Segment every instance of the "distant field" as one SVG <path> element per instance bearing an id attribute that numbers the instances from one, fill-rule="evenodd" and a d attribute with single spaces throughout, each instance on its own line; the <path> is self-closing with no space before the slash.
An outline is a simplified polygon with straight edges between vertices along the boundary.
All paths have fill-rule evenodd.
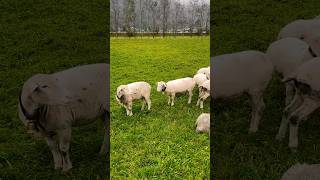
<path id="1" fill-rule="evenodd" d="M 25 128 L 18 118 L 17 111 L 18 98 L 23 82 L 36 73 L 50 73 L 66 69 L 77 65 L 106 62 L 107 53 L 106 47 L 108 27 L 107 22 L 109 9 L 107 1 L 80 1 L 76 0 L 64 1 L 39 1 L 1 0 L 0 5 L 1 14 L 0 25 L 0 121 L 0 180 L 45 179 L 106 179 L 106 158 L 98 155 L 103 136 L 103 123 L 99 120 L 88 126 L 74 129 L 72 133 L 71 158 L 74 166 L 70 173 L 66 174 L 54 170 L 52 154 L 44 140 L 36 140 L 27 135 Z"/>
<path id="2" fill-rule="evenodd" d="M 205 67 L 209 65 L 209 36 L 206 37 L 160 38 L 152 39 L 142 38 L 120 39 L 112 38 L 110 47 L 111 59 L 111 138 L 111 177 L 118 179 L 128 178 L 137 179 L 163 178 L 166 179 L 199 179 L 204 178 L 209 179 L 209 158 L 210 154 L 208 134 L 197 134 L 195 131 L 195 120 L 201 113 L 210 111 L 209 101 L 204 104 L 204 111 L 195 106 L 198 94 L 196 87 L 194 90 L 194 94 L 191 106 L 187 104 L 187 96 L 183 95 L 176 97 L 175 106 L 171 107 L 167 105 L 167 97 L 161 93 L 156 92 L 156 82 L 163 80 L 166 81 L 184 77 L 192 77 L 200 67 Z M 141 102 L 135 102 L 133 110 L 134 115 L 128 118 L 125 113 L 125 109 L 119 106 L 114 97 L 117 86 L 137 81 L 147 81 L 152 87 L 152 108 L 151 112 L 140 112 Z"/>
<path id="3" fill-rule="evenodd" d="M 266 108 L 264 116 L 260 125 L 260 130 L 255 134 L 248 134 L 249 122 L 251 111 L 248 98 L 244 96 L 231 100 L 225 101 L 223 100 L 215 101 L 213 109 L 215 120 L 214 132 L 211 146 L 214 148 L 214 177 L 217 179 L 242 179 L 247 180 L 252 179 L 256 180 L 261 179 L 279 179 L 282 175 L 289 167 L 298 162 L 315 163 L 320 163 L 320 137 L 319 130 L 320 124 L 319 117 L 319 113 L 301 125 L 299 131 L 300 142 L 298 153 L 292 153 L 288 147 L 288 137 L 281 143 L 276 141 L 275 137 L 279 127 L 284 106 L 284 87 L 280 82 L 280 77 L 275 75 L 265 95 Z M 275 40 L 280 29 L 288 23 L 296 19 L 303 18 L 311 18 L 320 14 L 320 1 L 308 0 L 302 1 L 298 0 L 282 1 L 271 0 L 269 1 L 251 0 L 235 1 L 231 0 L 223 1 L 213 0 L 211 3 L 211 30 L 214 35 L 211 42 L 211 55 L 217 55 L 252 49 L 265 51 L 271 42 Z"/>

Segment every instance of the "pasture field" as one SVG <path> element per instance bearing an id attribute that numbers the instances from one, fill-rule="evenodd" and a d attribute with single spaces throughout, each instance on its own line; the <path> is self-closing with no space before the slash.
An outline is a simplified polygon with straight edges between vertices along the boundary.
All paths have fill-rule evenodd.
<path id="1" fill-rule="evenodd" d="M 71 154 L 71 160 L 73 164 L 73 168 L 70 173 L 64 174 L 53 169 L 53 159 L 50 151 L 44 140 L 36 140 L 26 134 L 25 128 L 18 118 L 17 111 L 18 98 L 24 81 L 36 73 L 52 73 L 78 65 L 102 62 L 106 62 L 107 53 L 106 48 L 108 28 L 108 1 L 82 1 L 74 0 L 66 1 L 12 0 L 1 0 L 0 5 L 1 16 L 0 25 L 0 104 L 0 180 L 17 179 L 106 179 L 106 158 L 98 155 L 103 138 L 103 124 L 100 120 L 90 125 L 74 129 L 72 133 Z"/>
<path id="2" fill-rule="evenodd" d="M 249 122 L 251 111 L 248 98 L 244 96 L 231 100 L 220 100 L 214 101 L 213 109 L 215 125 L 213 132 L 212 143 L 214 159 L 214 177 L 217 179 L 241 179 L 248 180 L 252 179 L 256 180 L 261 179 L 279 179 L 288 168 L 298 162 L 313 163 L 320 163 L 320 135 L 319 130 L 320 124 L 318 112 L 311 119 L 300 125 L 299 134 L 300 141 L 298 153 L 292 153 L 288 147 L 288 137 L 282 142 L 276 142 L 275 137 L 279 127 L 284 106 L 284 98 L 285 92 L 284 87 L 281 83 L 281 77 L 275 74 L 265 94 L 266 109 L 259 130 L 256 134 L 248 134 Z M 268 1 L 252 0 L 247 0 L 237 1 L 229 0 L 223 1 L 213 0 L 211 3 L 211 31 L 214 35 L 211 42 L 211 55 L 217 55 L 241 51 L 251 49 L 265 51 L 271 42 L 275 40 L 280 29 L 288 23 L 296 19 L 303 18 L 311 18 L 320 14 L 320 1 L 308 0 L 302 1 L 298 0 L 282 1 L 272 0 Z"/>
<path id="3" fill-rule="evenodd" d="M 209 159 L 210 153 L 209 138 L 209 134 L 197 134 L 195 131 L 195 123 L 196 119 L 201 113 L 210 111 L 210 104 L 209 99 L 205 102 L 203 110 L 196 106 L 198 91 L 195 87 L 194 94 L 191 105 L 187 105 L 187 95 L 181 95 L 177 96 L 173 107 L 167 105 L 167 96 L 155 90 L 157 81 L 166 81 L 184 77 L 192 77 L 198 69 L 209 65 L 209 36 L 205 37 L 191 37 L 145 38 L 111 38 L 110 51 L 111 73 L 111 85 L 110 89 L 111 95 L 111 152 L 110 156 L 111 168 L 111 177 L 118 179 L 149 179 L 153 178 L 166 179 L 209 179 Z M 126 117 L 125 109 L 118 104 L 115 98 L 117 87 L 122 84 L 126 84 L 137 81 L 147 81 L 152 87 L 151 98 L 152 104 L 151 111 L 140 112 L 141 102 L 135 101 L 133 108 L 133 117 Z"/>

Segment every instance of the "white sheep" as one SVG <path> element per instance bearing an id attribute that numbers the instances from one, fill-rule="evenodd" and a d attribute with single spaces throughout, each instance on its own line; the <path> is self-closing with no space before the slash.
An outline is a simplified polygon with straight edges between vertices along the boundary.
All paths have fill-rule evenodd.
<path id="1" fill-rule="evenodd" d="M 301 122 L 305 121 L 309 118 L 312 113 L 319 109 L 320 105 L 320 71 L 319 72 L 320 66 L 320 57 L 317 57 L 303 64 L 290 76 L 282 81 L 293 84 L 295 89 L 295 95 L 293 99 L 290 104 L 286 107 L 285 112 L 287 116 L 287 120 L 290 126 L 289 133 L 289 147 L 294 151 L 296 151 L 298 144 L 298 129 Z"/>
<path id="2" fill-rule="evenodd" d="M 200 74 L 201 73 L 206 75 L 209 80 L 210 78 L 210 66 L 204 68 L 202 68 L 198 70 L 196 74 Z"/>
<path id="3" fill-rule="evenodd" d="M 203 113 L 197 118 L 196 123 L 196 132 L 199 133 L 203 132 L 208 133 L 210 133 L 210 113 Z"/>
<path id="4" fill-rule="evenodd" d="M 276 71 L 280 73 L 284 79 L 291 75 L 294 71 L 304 63 L 317 56 L 320 55 L 320 53 L 318 54 L 318 50 L 314 49 L 305 42 L 299 39 L 293 38 L 285 38 L 272 43 L 268 48 L 266 52 L 267 57 L 270 59 L 274 66 Z M 277 140 L 282 140 L 285 136 L 286 129 L 288 125 L 288 121 L 284 115 L 283 115 L 279 131 L 276 137 Z M 293 97 L 294 93 L 294 88 L 292 83 L 286 83 L 286 99 L 284 104 L 289 105 Z"/>
<path id="5" fill-rule="evenodd" d="M 104 119 L 106 131 L 104 141 L 101 147 L 100 153 L 106 153 L 109 148 L 108 140 L 107 123 L 109 123 L 109 80 L 108 76 L 109 72 L 109 64 L 92 64 L 88 65 L 79 66 L 66 70 L 51 74 L 37 74 L 28 79 L 24 84 L 20 95 L 18 109 L 19 118 L 27 128 L 27 132 L 31 134 L 45 139 L 50 149 L 53 156 L 53 160 L 55 169 L 61 169 L 66 172 L 72 168 L 69 152 L 72 132 L 72 127 L 79 126 L 91 123 L 100 116 Z"/>
<path id="6" fill-rule="evenodd" d="M 315 19 L 310 19 L 306 20 L 302 19 L 296 20 L 288 24 L 284 27 L 281 30 L 278 35 L 278 39 L 280 39 L 290 37 L 301 39 L 309 44 L 314 36 L 319 36 L 320 34 L 320 22 L 319 18 L 313 18 Z"/>
<path id="7" fill-rule="evenodd" d="M 151 98 L 150 100 L 151 87 L 148 83 L 144 82 L 135 82 L 125 85 L 120 85 L 117 89 L 116 99 L 119 103 L 120 104 L 124 106 L 126 110 L 127 116 L 131 116 L 133 115 L 132 110 L 132 104 L 134 100 L 143 99 L 142 108 L 141 106 L 141 111 L 143 111 L 146 103 L 148 106 L 148 110 L 152 109 L 151 108 Z"/>
<path id="8" fill-rule="evenodd" d="M 214 57 L 211 57 L 211 64 L 215 73 L 213 77 L 212 84 L 215 87 L 211 94 L 213 99 L 227 97 L 232 97 L 237 95 L 241 95 L 245 93 L 249 95 L 251 100 L 252 110 L 252 115 L 251 119 L 249 132 L 256 132 L 258 129 L 259 122 L 263 113 L 265 106 L 263 99 L 263 94 L 268 85 L 268 84 L 272 77 L 273 70 L 273 66 L 264 53 L 257 51 L 252 51 L 251 50 L 231 54 L 227 54 Z"/>
<path id="9" fill-rule="evenodd" d="M 206 81 L 202 83 L 199 87 L 199 95 L 198 100 L 196 105 L 198 106 L 199 104 L 201 109 L 203 108 L 203 103 L 210 95 L 210 80 L 206 80 Z"/>
<path id="10" fill-rule="evenodd" d="M 298 163 L 288 169 L 283 175 L 281 179 L 282 180 L 319 180 L 320 178 L 320 164 L 302 164 Z"/>
<path id="11" fill-rule="evenodd" d="M 185 78 L 183 78 L 170 81 L 166 82 L 161 81 L 157 83 L 157 91 L 160 92 L 165 92 L 168 96 L 168 104 L 169 106 L 171 101 L 171 106 L 175 105 L 174 104 L 174 100 L 176 93 L 182 93 L 187 91 L 189 95 L 188 104 L 190 104 L 192 99 L 193 93 L 192 93 L 194 86 L 195 88 L 196 82 L 192 79 L 194 78 L 187 77 Z"/>

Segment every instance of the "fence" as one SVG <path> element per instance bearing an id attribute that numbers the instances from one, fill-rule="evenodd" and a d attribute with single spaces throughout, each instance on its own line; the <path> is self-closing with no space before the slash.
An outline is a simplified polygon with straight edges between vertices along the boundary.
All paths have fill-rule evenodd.
<path id="1" fill-rule="evenodd" d="M 205 36 L 210 34 L 208 32 L 204 33 L 175 33 L 167 32 L 163 34 L 164 33 L 158 32 L 154 32 L 156 33 L 150 32 L 137 32 L 133 33 L 121 32 L 110 32 L 110 37 L 141 37 L 139 36 L 147 37 L 162 37 L 163 35 L 166 36 Z"/>

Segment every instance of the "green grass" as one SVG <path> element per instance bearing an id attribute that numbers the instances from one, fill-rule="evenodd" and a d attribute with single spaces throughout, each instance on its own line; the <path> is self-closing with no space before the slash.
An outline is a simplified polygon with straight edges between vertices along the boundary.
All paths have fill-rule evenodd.
<path id="1" fill-rule="evenodd" d="M 144 38 L 120 39 L 112 38 L 110 46 L 111 56 L 111 117 L 111 177 L 118 179 L 149 179 L 153 178 L 164 179 L 200 179 L 204 178 L 209 179 L 209 159 L 210 151 L 208 134 L 197 134 L 195 131 L 195 120 L 201 113 L 210 111 L 209 102 L 205 102 L 203 111 L 196 107 L 196 103 L 198 92 L 195 88 L 193 99 L 191 105 L 187 105 L 187 95 L 178 96 L 173 107 L 167 106 L 167 97 L 161 93 L 156 91 L 156 82 L 163 80 L 166 81 L 184 77 L 193 76 L 198 69 L 209 65 L 209 37 L 184 37 L 182 38 Z M 152 87 L 151 97 L 152 103 L 152 107 L 150 112 L 140 112 L 141 102 L 138 101 L 134 103 L 133 111 L 134 115 L 131 118 L 126 116 L 125 109 L 119 106 L 114 97 L 117 87 L 122 84 L 126 84 L 138 81 L 147 81 Z"/>
<path id="2" fill-rule="evenodd" d="M 215 118 L 215 126 L 213 130 L 213 136 L 211 145 L 213 149 L 214 161 L 214 177 L 217 179 L 243 179 L 247 180 L 252 179 L 279 179 L 288 168 L 297 162 L 316 163 L 320 163 L 320 152 L 319 115 L 316 115 L 301 125 L 299 132 L 300 141 L 298 153 L 292 153 L 288 147 L 288 137 L 282 142 L 277 142 L 275 138 L 281 119 L 282 111 L 284 107 L 284 86 L 281 84 L 279 75 L 275 75 L 265 95 L 266 109 L 260 126 L 260 130 L 255 134 L 248 134 L 250 114 L 250 108 L 248 98 L 244 96 L 225 102 L 225 100 L 217 100 L 214 105 L 213 110 Z M 303 18 L 311 18 L 319 14 L 320 1 L 306 0 L 307 1 L 293 0 L 288 1 L 272 0 L 268 1 L 252 0 L 235 1 L 231 0 L 223 1 L 214 0 L 212 3 L 211 14 L 211 29 L 213 33 L 211 44 L 211 55 L 216 55 L 252 49 L 265 51 L 271 42 L 275 40 L 280 29 L 288 23 L 296 19 Z"/>
<path id="3" fill-rule="evenodd" d="M 74 128 L 71 147 L 71 157 L 74 167 L 69 175 L 53 170 L 53 160 L 49 148 L 43 140 L 36 140 L 27 135 L 25 128 L 18 118 L 17 113 L 18 98 L 23 82 L 36 73 L 50 73 L 69 68 L 77 65 L 101 62 L 106 62 L 107 52 L 106 48 L 108 28 L 108 1 L 99 0 L 95 1 L 84 1 L 72 0 L 68 1 L 12 0 L 1 0 L 0 5 L 1 18 L 0 23 L 0 142 L 0 179 L 104 179 L 106 175 L 106 159 L 97 155 L 103 138 L 103 124 L 99 121 L 91 125 L 78 128 Z"/>

